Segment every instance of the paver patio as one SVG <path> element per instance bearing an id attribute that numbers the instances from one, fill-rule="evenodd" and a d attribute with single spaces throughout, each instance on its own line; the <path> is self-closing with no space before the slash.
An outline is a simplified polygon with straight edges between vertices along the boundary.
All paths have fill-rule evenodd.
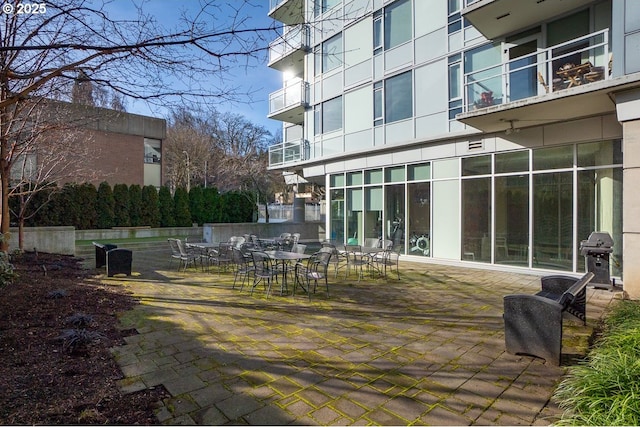
<path id="1" fill-rule="evenodd" d="M 122 315 L 122 328 L 136 328 L 139 334 L 126 338 L 127 344 L 112 350 L 125 376 L 119 383 L 127 393 L 162 384 L 173 396 L 162 404 L 156 415 L 162 424 L 431 425 L 549 425 L 562 413 L 549 399 L 567 367 L 585 353 L 589 335 L 615 294 L 604 290 L 588 289 L 587 328 L 577 321 L 565 320 L 562 367 L 554 367 L 539 359 L 505 354 L 502 314 L 503 295 L 514 293 L 534 293 L 539 287 L 539 276 L 428 264 L 401 262 L 401 281 L 392 278 L 357 281 L 357 276 L 331 278 L 329 299 L 320 286 L 310 302 L 304 294 L 281 296 L 276 291 L 267 299 L 260 284 L 251 297 L 247 288 L 232 290 L 233 275 L 190 268 L 186 273 L 169 266 L 169 251 L 134 252 L 133 277 L 100 277 L 106 282 L 124 284 L 141 302 L 135 309 Z"/>

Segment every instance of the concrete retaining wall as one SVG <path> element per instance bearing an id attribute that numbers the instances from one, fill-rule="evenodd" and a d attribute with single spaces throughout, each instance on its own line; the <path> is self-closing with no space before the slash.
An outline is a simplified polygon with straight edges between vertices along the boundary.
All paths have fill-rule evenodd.
<path id="1" fill-rule="evenodd" d="M 230 236 L 241 236 L 245 234 L 255 234 L 261 237 L 272 237 L 277 236 L 284 232 L 295 233 L 301 233 L 301 241 L 321 241 L 325 239 L 325 222 L 302 223 L 298 224 L 287 222 L 283 223 L 244 223 L 222 224 L 206 224 L 202 227 L 179 227 L 167 228 L 125 227 L 95 230 L 76 230 L 71 226 L 49 227 L 25 227 L 24 232 L 24 249 L 28 251 L 36 250 L 43 252 L 75 255 L 76 241 L 106 241 L 130 238 L 163 238 L 174 237 L 192 240 L 202 240 L 210 242 L 226 241 Z M 9 245 L 10 251 L 18 249 L 18 228 L 11 228 L 10 244 Z"/>
<path id="2" fill-rule="evenodd" d="M 24 241 L 23 248 L 27 251 L 32 251 L 35 249 L 40 252 L 55 253 L 70 255 L 75 254 L 75 229 L 71 226 L 62 226 L 58 227 L 28 227 L 24 228 Z M 17 250 L 19 246 L 18 228 L 10 228 L 9 251 Z"/>
<path id="3" fill-rule="evenodd" d="M 217 242 L 226 241 L 232 236 L 241 236 L 244 234 L 254 234 L 260 237 L 273 237 L 278 236 L 284 232 L 293 233 L 297 232 L 301 234 L 300 241 L 321 241 L 325 239 L 325 222 L 297 223 L 283 222 L 285 223 L 248 223 L 226 224 L 204 224 L 203 231 L 204 241 L 209 242 Z"/>
<path id="4" fill-rule="evenodd" d="M 175 227 L 161 228 L 139 227 L 116 227 L 111 229 L 81 230 L 76 231 L 75 236 L 76 240 L 87 240 L 96 241 L 131 238 L 170 237 L 184 238 L 188 237 L 189 240 L 202 239 L 203 233 L 203 227 Z"/>

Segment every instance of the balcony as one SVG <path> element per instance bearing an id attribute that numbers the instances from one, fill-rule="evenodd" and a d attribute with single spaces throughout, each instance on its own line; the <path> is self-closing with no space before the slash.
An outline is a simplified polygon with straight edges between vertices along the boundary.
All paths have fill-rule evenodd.
<path id="1" fill-rule="evenodd" d="M 304 113 L 309 101 L 309 83 L 300 80 L 299 82 L 285 87 L 277 91 L 270 94 L 269 99 L 269 118 L 295 124 L 302 124 L 304 121 Z"/>
<path id="2" fill-rule="evenodd" d="M 285 142 L 273 145 L 269 147 L 269 167 L 282 166 L 299 162 L 305 159 L 304 140 L 300 138 L 300 140 Z"/>
<path id="3" fill-rule="evenodd" d="M 605 91 L 611 78 L 608 30 L 603 30 L 526 55 L 524 55 L 510 61 L 464 74 L 463 113 L 457 115 L 455 119 L 484 131 L 504 130 L 515 122 L 520 121 L 528 126 L 574 117 L 601 114 L 615 109 Z M 577 94 L 590 96 L 577 102 L 574 98 Z"/>
<path id="4" fill-rule="evenodd" d="M 464 7 L 461 11 L 461 15 L 472 23 L 474 27 L 488 39 L 492 40 L 504 35 L 522 30 L 566 13 L 591 3 L 591 0 L 520 0 L 516 1 L 510 0 L 466 0 Z"/>
<path id="5" fill-rule="evenodd" d="M 296 25 L 304 22 L 304 6 L 305 0 L 270 0 L 269 17 L 288 25 Z"/>
<path id="6" fill-rule="evenodd" d="M 305 54 L 310 50 L 310 34 L 308 25 L 301 24 L 294 27 L 269 45 L 269 61 L 268 66 L 281 71 L 290 71 L 294 75 L 298 75 L 302 74 L 304 67 L 304 60 Z"/>

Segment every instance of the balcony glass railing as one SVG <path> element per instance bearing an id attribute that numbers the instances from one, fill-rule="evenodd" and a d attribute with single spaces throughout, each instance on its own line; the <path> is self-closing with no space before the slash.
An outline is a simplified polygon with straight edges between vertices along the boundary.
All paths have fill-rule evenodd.
<path id="1" fill-rule="evenodd" d="M 294 27 L 288 31 L 282 36 L 270 43 L 269 48 L 269 62 L 272 63 L 285 57 L 295 51 L 300 50 L 305 50 L 309 49 L 310 43 L 310 38 L 309 27 L 305 24 L 301 24 Z"/>
<path id="2" fill-rule="evenodd" d="M 606 29 L 519 57 L 504 63 L 467 73 L 464 77 L 464 107 L 466 111 L 502 104 L 591 83 L 610 78 L 610 63 L 608 29 Z"/>
<path id="3" fill-rule="evenodd" d="M 300 139 L 300 140 L 276 144 L 269 147 L 269 166 L 277 166 L 302 161 L 300 160 L 305 160 L 304 155 L 304 140 Z"/>
<path id="4" fill-rule="evenodd" d="M 292 108 L 300 106 L 304 106 L 308 104 L 309 94 L 309 84 L 301 80 L 300 82 L 283 88 L 270 94 L 269 99 L 269 115 L 271 115 Z"/>

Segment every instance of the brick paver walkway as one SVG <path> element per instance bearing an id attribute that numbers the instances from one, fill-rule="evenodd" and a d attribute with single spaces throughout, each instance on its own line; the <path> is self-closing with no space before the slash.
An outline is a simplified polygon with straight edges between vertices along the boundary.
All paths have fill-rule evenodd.
<path id="1" fill-rule="evenodd" d="M 357 281 L 356 277 L 331 279 L 329 299 L 320 287 L 310 302 L 304 294 L 281 296 L 277 290 L 267 299 L 260 285 L 251 297 L 247 289 L 232 289 L 233 278 L 230 273 L 204 272 L 191 268 L 184 273 L 168 267 L 168 251 L 134 253 L 134 277 L 101 278 L 112 283 L 123 283 L 140 299 L 141 304 L 121 317 L 123 328 L 135 327 L 140 334 L 126 338 L 127 344 L 112 350 L 126 378 L 119 383 L 126 393 L 162 384 L 173 397 L 163 402 L 156 415 L 162 424 L 339 425 L 547 425 L 555 421 L 561 412 L 549 399 L 565 370 L 532 358 L 505 354 L 502 315 L 502 297 L 511 293 L 534 293 L 539 286 L 538 276 L 417 263 L 401 263 L 401 280 L 381 279 Z M 585 353 L 588 335 L 615 294 L 605 291 L 588 290 L 587 328 L 579 322 L 565 321 L 564 366 L 573 363 L 575 357 Z"/>

